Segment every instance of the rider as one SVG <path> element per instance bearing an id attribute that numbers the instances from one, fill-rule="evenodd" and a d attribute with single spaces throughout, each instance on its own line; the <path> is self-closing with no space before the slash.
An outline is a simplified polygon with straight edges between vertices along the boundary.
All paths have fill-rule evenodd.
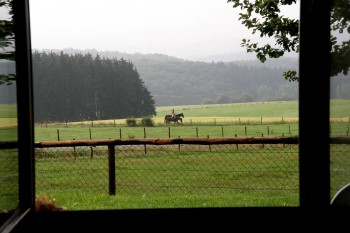
<path id="1" fill-rule="evenodd" d="M 172 117 L 175 121 L 176 119 L 176 115 L 174 109 L 172 109 L 171 114 Z"/>

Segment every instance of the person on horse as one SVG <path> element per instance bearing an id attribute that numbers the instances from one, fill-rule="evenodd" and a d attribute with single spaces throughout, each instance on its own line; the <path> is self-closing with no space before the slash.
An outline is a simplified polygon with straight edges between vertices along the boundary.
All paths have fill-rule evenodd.
<path id="1" fill-rule="evenodd" d="M 172 119 L 176 120 L 177 117 L 173 108 L 171 113 Z"/>

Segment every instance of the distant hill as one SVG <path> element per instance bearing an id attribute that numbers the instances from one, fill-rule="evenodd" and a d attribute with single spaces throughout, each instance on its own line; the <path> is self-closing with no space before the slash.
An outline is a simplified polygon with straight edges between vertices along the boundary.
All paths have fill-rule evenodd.
<path id="1" fill-rule="evenodd" d="M 157 106 L 198 104 L 209 103 L 222 103 L 241 102 L 260 101 L 283 100 L 295 100 L 298 96 L 297 84 L 286 81 L 282 76 L 283 71 L 286 71 L 286 67 L 291 68 L 296 68 L 296 59 L 284 59 L 278 62 L 268 60 L 265 64 L 255 60 L 243 60 L 227 62 L 215 62 L 193 61 L 178 58 L 161 54 L 143 54 L 139 53 L 133 54 L 122 53 L 117 51 L 98 51 L 93 49 L 85 50 L 66 49 L 62 51 L 69 54 L 80 53 L 84 54 L 89 53 L 95 56 L 98 54 L 102 57 L 124 59 L 132 61 L 149 91 L 151 92 Z M 60 52 L 60 50 L 50 50 L 54 52 Z"/>
<path id="2" fill-rule="evenodd" d="M 89 53 L 95 56 L 98 54 L 102 57 L 109 58 L 123 58 L 132 62 L 137 70 L 146 87 L 151 93 L 155 101 L 155 106 L 165 106 L 182 105 L 243 102 L 260 101 L 287 100 L 298 100 L 298 83 L 285 80 L 282 75 L 285 70 L 298 68 L 298 58 L 292 56 L 279 59 L 269 59 L 263 64 L 253 56 L 249 59 L 243 54 L 233 54 L 215 55 L 204 58 L 199 58 L 192 60 L 188 60 L 162 54 L 145 54 L 137 53 L 131 54 L 114 51 L 98 51 L 94 49 L 79 50 L 70 48 L 62 50 L 64 53 L 71 54 L 79 53 L 84 54 Z M 342 75 L 332 78 L 331 87 L 331 98 L 346 98 L 350 99 L 350 76 Z M 16 100 L 15 85 L 11 87 L 0 85 L 0 103 L 12 103 Z M 8 64 L 0 62 L 0 72 L 8 72 Z M 61 50 L 42 50 L 46 52 L 61 52 Z M 317 87 L 317 77 L 312 77 L 315 78 L 315 87 Z"/>
<path id="3" fill-rule="evenodd" d="M 196 57 L 188 58 L 184 59 L 157 53 L 152 54 L 132 53 L 134 54 L 125 53 L 117 51 L 99 51 L 95 49 L 88 49 L 82 50 L 70 48 L 61 50 L 55 49 L 45 49 L 40 51 L 49 52 L 54 52 L 58 53 L 62 51 L 67 54 L 71 54 L 80 53 L 85 54 L 89 53 L 95 56 L 98 54 L 102 57 L 111 58 L 124 58 L 125 60 L 136 61 L 143 60 L 168 61 L 179 61 L 198 62 L 213 63 L 221 62 L 230 63 L 232 62 L 238 65 L 244 65 L 256 67 L 265 67 L 265 66 L 274 68 L 297 67 L 298 58 L 295 56 L 290 56 L 278 59 L 269 59 L 264 63 L 259 61 L 254 54 L 242 52 L 238 53 L 217 54 L 215 55 L 203 57 Z"/>
<path id="4" fill-rule="evenodd" d="M 193 61 L 213 62 L 237 62 L 246 61 L 260 63 L 260 64 L 273 63 L 278 60 L 283 60 L 286 58 L 290 60 L 297 60 L 298 57 L 296 53 L 294 53 L 286 54 L 283 58 L 279 59 L 273 59 L 267 58 L 267 61 L 264 63 L 262 63 L 259 61 L 254 53 L 240 52 L 235 52 L 237 53 L 232 53 L 216 54 L 208 56 L 202 57 L 192 57 L 187 59 Z"/>
<path id="5" fill-rule="evenodd" d="M 298 97 L 298 84 L 289 82 L 283 78 L 282 73 L 287 69 L 274 64 L 270 63 L 270 66 L 262 66 L 253 61 L 249 62 L 219 62 L 215 63 L 187 61 L 183 60 L 171 61 L 158 61 L 147 59 L 133 61 L 136 67 L 146 85 L 154 97 L 156 102 L 156 106 L 179 105 L 244 102 L 259 101 L 284 100 L 296 100 Z M 293 64 L 288 62 L 284 66 L 293 67 Z"/>
<path id="6" fill-rule="evenodd" d="M 50 49 L 36 50 L 34 51 L 53 52 L 58 53 L 62 51 L 63 53 L 68 54 L 73 54 L 78 53 L 85 54 L 89 53 L 95 57 L 98 53 L 101 57 L 112 58 L 118 58 L 118 59 L 122 58 L 126 60 L 134 61 L 146 59 L 155 60 L 167 61 L 184 60 L 182 59 L 162 54 L 151 54 L 133 53 L 135 54 L 124 53 L 116 51 L 99 51 L 95 49 L 88 49 L 82 50 L 70 48 L 66 49 L 61 50 L 55 49 Z"/>

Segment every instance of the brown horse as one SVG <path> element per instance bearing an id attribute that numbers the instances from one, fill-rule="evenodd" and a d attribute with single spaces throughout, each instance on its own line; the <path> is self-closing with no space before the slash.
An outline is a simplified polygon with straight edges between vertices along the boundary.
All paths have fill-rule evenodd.
<path id="1" fill-rule="evenodd" d="M 179 123 L 179 120 L 182 124 L 182 118 L 180 117 L 184 117 L 184 114 L 182 113 L 178 114 L 176 114 L 176 117 L 174 117 L 171 115 L 166 115 L 164 120 L 166 124 L 169 124 L 171 122 Z"/>

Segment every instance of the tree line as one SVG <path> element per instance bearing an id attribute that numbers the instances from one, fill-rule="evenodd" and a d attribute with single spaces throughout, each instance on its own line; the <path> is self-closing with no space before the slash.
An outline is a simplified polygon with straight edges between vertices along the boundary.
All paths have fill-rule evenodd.
<path id="1" fill-rule="evenodd" d="M 33 68 L 34 115 L 35 122 L 51 122 L 55 121 L 62 122 L 92 120 L 114 119 L 123 118 L 152 116 L 156 114 L 154 99 L 150 92 L 145 86 L 136 68 L 132 62 L 120 59 L 101 58 L 98 54 L 94 57 L 90 54 L 66 54 L 62 52 L 58 53 L 50 52 L 50 53 L 35 51 L 32 56 Z"/>
<path id="2" fill-rule="evenodd" d="M 236 60 L 229 62 L 215 62 L 193 61 L 178 58 L 161 54 L 129 54 L 116 51 L 100 51 L 93 49 L 88 49 L 82 50 L 69 48 L 62 50 L 64 53 L 71 54 L 79 53 L 86 54 L 98 55 L 112 59 L 117 58 L 122 58 L 131 61 L 135 66 L 146 86 L 151 93 L 155 101 L 156 106 L 193 105 L 194 104 L 214 104 L 271 101 L 279 101 L 298 100 L 299 90 L 298 82 L 290 82 L 283 78 L 283 72 L 290 69 L 298 69 L 298 57 L 282 57 L 278 59 L 269 59 L 263 63 L 258 60 Z M 348 100 L 350 91 L 350 75 L 339 74 L 331 78 L 331 97 L 339 99 L 346 98 Z M 44 50 L 42 51 L 59 53 L 61 50 Z"/>

